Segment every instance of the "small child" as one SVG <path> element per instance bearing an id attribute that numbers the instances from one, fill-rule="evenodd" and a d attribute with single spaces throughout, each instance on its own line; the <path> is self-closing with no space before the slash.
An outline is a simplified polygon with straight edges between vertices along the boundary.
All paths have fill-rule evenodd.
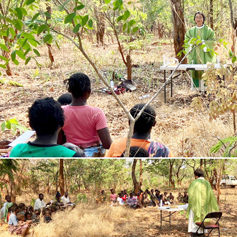
<path id="1" fill-rule="evenodd" d="M 48 223 L 52 221 L 51 214 L 50 210 L 46 209 L 48 210 L 45 210 L 44 221 L 46 223 Z"/>
<path id="2" fill-rule="evenodd" d="M 168 199 L 171 205 L 172 203 L 173 205 L 174 199 L 174 197 L 171 192 L 168 197 Z"/>
<path id="3" fill-rule="evenodd" d="M 184 192 L 183 201 L 184 203 L 188 203 L 188 193 L 186 191 Z"/>
<path id="4" fill-rule="evenodd" d="M 167 192 L 164 192 L 164 196 L 163 201 L 164 201 L 164 205 L 170 205 L 170 201 L 169 201 L 167 196 Z"/>
<path id="5" fill-rule="evenodd" d="M 177 198 L 179 203 L 182 203 L 183 201 L 183 195 L 181 193 L 180 191 Z"/>

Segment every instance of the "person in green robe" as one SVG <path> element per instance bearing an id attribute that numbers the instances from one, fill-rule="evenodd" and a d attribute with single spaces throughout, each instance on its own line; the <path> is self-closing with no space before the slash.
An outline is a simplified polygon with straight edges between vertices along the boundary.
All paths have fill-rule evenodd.
<path id="1" fill-rule="evenodd" d="M 198 226 L 194 223 L 198 222 L 202 222 L 204 218 L 207 214 L 211 212 L 215 212 L 219 211 L 219 209 L 215 195 L 209 182 L 204 179 L 204 174 L 203 170 L 199 169 L 194 170 L 195 179 L 190 185 L 188 189 L 188 207 L 186 216 L 188 220 L 189 218 L 188 232 L 191 233 L 191 236 L 196 236 L 195 234 L 198 228 Z M 198 232 L 199 234 L 203 233 L 203 229 L 201 227 Z"/>
<path id="2" fill-rule="evenodd" d="M 194 16 L 194 20 L 196 24 L 197 25 L 193 27 L 188 30 L 185 35 L 185 39 L 189 42 L 194 38 L 201 40 L 202 40 L 202 44 L 206 44 L 203 48 L 201 44 L 195 48 L 196 45 L 192 45 L 191 43 L 187 44 L 189 45 L 188 51 L 192 50 L 188 56 L 187 56 L 189 65 L 190 64 L 205 64 L 208 62 L 214 63 L 216 59 L 212 51 L 214 47 L 215 41 L 215 34 L 213 30 L 211 28 L 204 24 L 205 20 L 205 18 L 204 14 L 200 12 L 196 12 Z M 203 73 L 203 71 L 196 71 L 192 70 L 191 73 L 192 79 L 193 79 L 191 87 L 192 90 L 205 91 L 204 82 L 201 78 Z"/>

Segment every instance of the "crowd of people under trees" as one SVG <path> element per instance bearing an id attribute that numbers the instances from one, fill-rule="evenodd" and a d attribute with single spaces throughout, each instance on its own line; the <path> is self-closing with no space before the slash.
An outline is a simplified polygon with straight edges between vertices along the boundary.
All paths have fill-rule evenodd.
<path id="1" fill-rule="evenodd" d="M 188 193 L 185 191 L 183 196 L 180 192 L 179 194 L 177 198 L 176 199 L 172 193 L 170 193 L 164 192 L 164 194 L 160 194 L 162 193 L 157 189 L 153 189 L 149 190 L 147 189 L 144 191 L 140 189 L 138 193 L 132 192 L 130 192 L 128 196 L 127 190 L 121 190 L 121 192 L 117 194 L 116 194 L 114 189 L 111 189 L 110 199 L 109 200 L 104 190 L 102 190 L 96 199 L 97 204 L 98 203 L 107 203 L 110 201 L 111 206 L 118 205 L 125 205 L 132 208 L 141 208 L 146 207 L 159 206 L 179 204 L 183 203 L 184 204 L 188 203 Z"/>
<path id="2" fill-rule="evenodd" d="M 3 205 L 0 211 L 0 216 L 2 222 L 8 223 L 8 228 L 11 234 L 15 234 L 25 236 L 29 231 L 30 226 L 38 225 L 41 221 L 48 223 L 53 220 L 51 217 L 53 213 L 58 212 L 56 211 L 64 210 L 69 207 L 74 208 L 76 204 L 71 203 L 67 192 L 62 196 L 59 192 L 57 192 L 54 200 L 49 201 L 51 202 L 45 203 L 44 200 L 44 196 L 41 192 L 39 195 L 39 198 L 34 201 L 34 207 L 30 205 L 28 207 L 23 203 L 16 204 L 11 201 L 11 196 L 7 195 L 5 197 L 6 202 Z"/>

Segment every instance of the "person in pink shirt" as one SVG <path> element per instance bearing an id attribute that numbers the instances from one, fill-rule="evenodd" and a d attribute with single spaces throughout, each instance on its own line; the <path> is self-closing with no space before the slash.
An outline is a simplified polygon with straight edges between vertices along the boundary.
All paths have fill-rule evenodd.
<path id="1" fill-rule="evenodd" d="M 78 146 L 83 149 L 86 156 L 91 157 L 95 156 L 97 157 L 105 155 L 105 149 L 109 149 L 112 142 L 107 124 L 106 118 L 104 112 L 99 108 L 91 106 L 87 104 L 87 100 L 90 96 L 91 92 L 91 84 L 90 80 L 88 76 L 82 73 L 75 73 L 68 79 L 64 81 L 66 85 L 68 90 L 72 95 L 72 102 L 68 105 L 62 107 L 64 111 L 65 117 L 65 121 L 61 131 L 59 135 L 58 142 L 60 144 L 66 141 L 74 144 Z"/>
<path id="2" fill-rule="evenodd" d="M 111 202 L 111 206 L 115 205 L 117 202 L 117 196 L 114 191 L 114 189 L 110 189 L 111 193 L 110 198 Z"/>

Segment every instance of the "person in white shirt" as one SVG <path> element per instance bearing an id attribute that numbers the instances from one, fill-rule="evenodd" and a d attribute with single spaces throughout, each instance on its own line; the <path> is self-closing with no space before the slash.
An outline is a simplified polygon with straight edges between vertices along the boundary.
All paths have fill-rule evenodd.
<path id="1" fill-rule="evenodd" d="M 68 192 L 64 192 L 66 193 L 61 197 L 61 199 L 65 207 L 67 204 L 70 204 L 70 200 L 68 194 Z"/>
<path id="2" fill-rule="evenodd" d="M 124 205 L 124 202 L 122 198 L 122 194 L 120 193 L 118 194 L 119 196 L 117 199 L 118 204 L 120 205 Z"/>
<path id="3" fill-rule="evenodd" d="M 37 210 L 45 207 L 46 205 L 44 201 L 43 200 L 44 196 L 41 192 L 41 194 L 39 194 L 39 198 L 37 199 L 36 200 L 34 206 L 34 210 Z"/>

